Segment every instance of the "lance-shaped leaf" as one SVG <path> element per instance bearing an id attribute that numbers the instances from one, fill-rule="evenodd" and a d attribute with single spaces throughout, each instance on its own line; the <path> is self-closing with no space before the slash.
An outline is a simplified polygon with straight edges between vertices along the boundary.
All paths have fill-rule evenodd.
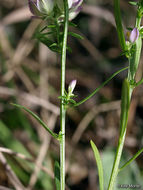
<path id="1" fill-rule="evenodd" d="M 104 190 L 104 184 L 103 169 L 102 163 L 99 152 L 96 146 L 91 139 L 90 144 L 91 142 L 91 146 L 93 150 L 95 158 L 97 165 L 98 170 L 99 180 L 100 190 Z"/>
<path id="2" fill-rule="evenodd" d="M 11 103 L 11 105 L 15 106 L 21 109 L 23 109 L 35 118 L 41 125 L 43 127 L 55 138 L 58 139 L 59 135 L 58 137 L 58 134 L 55 133 L 49 128 L 48 127 L 37 115 L 30 110 L 25 107 L 18 104 L 15 104 Z"/>
<path id="3" fill-rule="evenodd" d="M 68 32 L 68 34 L 78 39 L 82 39 L 80 40 L 85 39 L 80 35 L 78 34 L 73 32 Z"/>

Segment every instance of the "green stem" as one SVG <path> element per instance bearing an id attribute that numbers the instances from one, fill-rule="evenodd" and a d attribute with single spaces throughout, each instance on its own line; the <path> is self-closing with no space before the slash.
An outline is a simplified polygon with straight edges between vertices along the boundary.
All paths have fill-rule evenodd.
<path id="1" fill-rule="evenodd" d="M 143 148 L 141 149 L 130 159 L 119 169 L 119 172 L 125 168 L 127 166 L 133 161 L 143 152 Z"/>
<path id="2" fill-rule="evenodd" d="M 118 74 L 123 71 L 127 69 L 128 69 L 128 67 L 124 67 L 126 68 L 123 68 L 116 72 L 112 75 L 104 82 L 98 87 L 88 96 L 79 102 L 75 104 L 74 105 L 74 106 L 78 106 L 90 99 L 92 97 L 103 87 L 113 78 Z"/>
<path id="3" fill-rule="evenodd" d="M 119 169 L 118 169 L 120 161 L 120 159 L 121 157 L 124 144 L 125 137 L 126 133 L 126 131 L 125 129 L 123 136 L 119 138 L 118 146 L 117 149 L 115 158 L 113 166 L 111 175 L 109 183 L 108 190 L 110 190 L 114 189 L 114 184 L 116 180 L 117 174 L 118 176 Z"/>
<path id="4" fill-rule="evenodd" d="M 133 90 L 133 86 L 132 86 L 131 82 L 135 80 L 134 78 L 137 70 L 140 58 L 141 46 L 141 39 L 140 36 L 135 45 L 135 48 L 133 53 L 129 61 L 130 64 L 128 72 L 128 80 L 127 78 L 128 84 L 128 89 L 124 88 L 123 90 L 123 94 L 125 90 L 125 94 L 123 95 L 122 93 L 121 110 L 121 114 L 120 131 L 120 135 L 118 143 L 118 145 L 112 170 L 108 187 L 108 190 L 113 190 L 117 175 L 118 175 L 119 170 L 119 166 L 125 139 L 126 132 L 127 128 L 128 116 L 129 107 Z M 124 51 L 125 46 L 123 33 L 123 29 L 121 24 L 120 9 L 119 4 L 119 0 L 114 0 L 115 14 L 117 28 L 118 34 L 120 41 L 121 45 Z M 135 27 L 140 28 L 141 18 L 138 17 L 138 13 L 137 15 Z"/>
<path id="5" fill-rule="evenodd" d="M 127 127 L 128 115 L 130 103 L 130 99 L 132 91 L 132 89 L 131 85 L 129 85 L 128 79 L 126 79 L 123 84 L 122 90 L 122 94 L 121 111 L 120 128 L 120 135 L 117 149 L 113 166 L 109 183 L 108 190 L 112 190 L 114 187 L 115 182 L 119 171 L 119 166 L 121 157 L 124 144 L 126 132 Z"/>
<path id="6" fill-rule="evenodd" d="M 63 100 L 61 98 L 60 109 L 60 125 L 61 129 L 60 134 L 61 135 L 60 142 L 60 183 L 61 187 L 60 190 L 65 190 L 65 123 L 66 111 Z M 64 10 L 65 14 L 64 23 L 64 31 L 62 47 L 61 64 L 61 96 L 64 96 L 65 84 L 65 74 L 66 56 L 67 41 L 68 31 L 68 19 L 69 15 L 68 10 L 68 4 L 67 0 L 63 0 L 64 4 Z"/>

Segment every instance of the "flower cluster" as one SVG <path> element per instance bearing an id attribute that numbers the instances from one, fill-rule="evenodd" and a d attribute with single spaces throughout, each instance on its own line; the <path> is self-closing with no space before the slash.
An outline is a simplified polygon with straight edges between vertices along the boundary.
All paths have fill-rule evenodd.
<path id="1" fill-rule="evenodd" d="M 63 0 L 28 0 L 29 4 L 29 7 L 33 15 L 37 17 L 42 17 L 49 16 L 53 13 L 54 9 L 54 7 L 57 7 L 60 13 L 59 19 L 62 15 L 63 16 L 64 7 L 63 2 Z M 69 20 L 71 20 L 75 18 L 80 11 L 81 9 L 81 5 L 83 1 L 84 0 L 68 0 L 69 14 Z"/>

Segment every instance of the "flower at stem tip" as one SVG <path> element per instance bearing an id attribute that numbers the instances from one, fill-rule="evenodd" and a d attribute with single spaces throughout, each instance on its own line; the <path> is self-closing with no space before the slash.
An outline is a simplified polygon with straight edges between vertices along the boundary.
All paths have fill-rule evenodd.
<path id="1" fill-rule="evenodd" d="M 136 28 L 135 28 L 131 31 L 129 39 L 131 43 L 135 43 L 139 36 L 139 30 Z"/>
<path id="2" fill-rule="evenodd" d="M 78 80 L 72 80 L 69 85 L 68 89 L 68 93 L 71 95 L 73 95 L 73 92 L 75 88 L 77 81 Z"/>

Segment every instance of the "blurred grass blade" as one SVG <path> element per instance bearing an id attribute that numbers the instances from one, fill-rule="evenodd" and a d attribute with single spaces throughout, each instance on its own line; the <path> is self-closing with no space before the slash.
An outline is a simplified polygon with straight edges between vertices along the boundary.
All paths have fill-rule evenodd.
<path id="1" fill-rule="evenodd" d="M 90 144 L 91 142 L 91 146 L 93 150 L 95 158 L 97 165 L 98 170 L 99 180 L 100 190 L 104 190 L 104 185 L 103 172 L 103 168 L 102 163 L 99 152 L 96 146 L 91 139 Z"/>
<path id="2" fill-rule="evenodd" d="M 53 132 L 52 133 L 52 129 L 51 131 L 49 127 L 48 129 L 48 126 L 34 113 L 30 110 L 25 107 L 18 104 L 15 104 L 11 103 L 11 105 L 15 106 L 21 109 L 23 109 L 31 115 L 45 128 L 54 138 L 58 139 L 58 135 Z"/>
<path id="3" fill-rule="evenodd" d="M 56 190 L 60 190 L 60 166 L 58 162 L 56 160 L 55 164 L 54 169 L 55 178 Z"/>
<path id="4" fill-rule="evenodd" d="M 141 149 L 130 159 L 120 168 L 119 167 L 119 171 L 120 171 L 126 167 L 127 166 L 133 161 L 143 152 L 143 148 Z"/>

